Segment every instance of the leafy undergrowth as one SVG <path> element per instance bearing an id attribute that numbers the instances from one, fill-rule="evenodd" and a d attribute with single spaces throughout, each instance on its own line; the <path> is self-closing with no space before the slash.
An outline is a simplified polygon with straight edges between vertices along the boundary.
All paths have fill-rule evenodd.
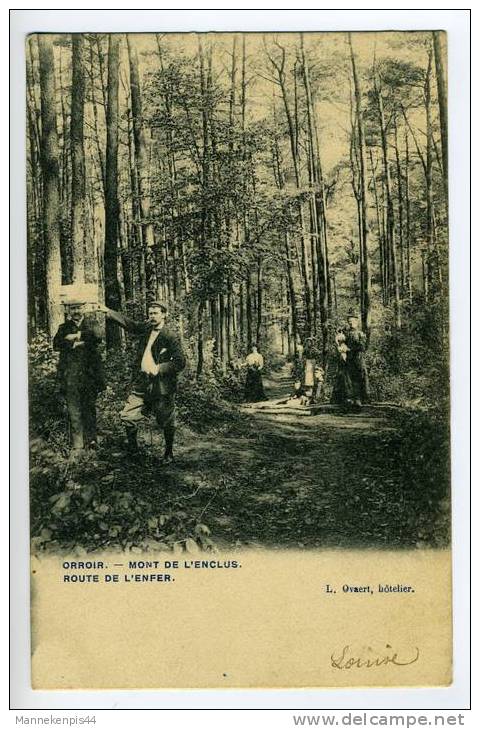
<path id="1" fill-rule="evenodd" d="M 96 452 L 90 452 L 79 462 L 72 466 L 60 452 L 39 439 L 32 442 L 32 532 L 34 549 L 92 550 L 110 548 L 136 552 L 169 550 L 189 552 L 246 547 L 416 548 L 448 546 L 449 538 L 448 426 L 443 421 L 432 422 L 427 413 L 399 413 L 381 424 L 366 415 L 306 418 L 276 422 L 252 419 L 251 432 L 243 435 L 222 434 L 218 428 L 202 434 L 180 426 L 176 467 L 164 469 L 157 464 L 163 442 L 154 429 L 144 431 L 146 455 L 141 463 L 132 463 L 122 450 L 119 433 L 107 435 Z"/>
<path id="2" fill-rule="evenodd" d="M 121 453 L 106 448 L 107 444 L 95 451 L 88 451 L 75 463 L 69 463 L 68 459 L 39 438 L 31 443 L 31 477 L 32 547 L 35 552 L 40 549 L 55 550 L 60 548 L 77 553 L 106 547 L 136 552 L 169 550 L 193 553 L 203 550 L 215 550 L 215 545 L 210 536 L 210 529 L 202 520 L 199 509 L 185 508 L 185 497 L 191 489 L 176 478 L 174 474 L 160 471 L 154 458 L 147 456 L 142 464 L 134 464 Z M 186 487 L 187 493 L 181 490 Z"/>

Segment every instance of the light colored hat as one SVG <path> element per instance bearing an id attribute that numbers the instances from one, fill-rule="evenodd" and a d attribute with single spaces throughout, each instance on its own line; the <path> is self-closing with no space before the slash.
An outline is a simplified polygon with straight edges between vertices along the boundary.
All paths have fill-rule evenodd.
<path id="1" fill-rule="evenodd" d="M 69 299 L 66 299 L 62 300 L 62 304 L 66 307 L 77 306 L 84 306 L 86 302 L 85 302 L 78 298 L 77 299 L 73 298 Z"/>

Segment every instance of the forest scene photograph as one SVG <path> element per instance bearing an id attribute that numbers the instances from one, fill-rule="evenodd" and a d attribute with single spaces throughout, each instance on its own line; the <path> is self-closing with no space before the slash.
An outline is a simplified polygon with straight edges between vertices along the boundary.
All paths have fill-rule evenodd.
<path id="1" fill-rule="evenodd" d="M 447 548 L 450 543 L 450 510 L 447 39 L 443 31 L 406 32 L 252 33 L 32 34 L 26 40 L 27 261 L 28 293 L 30 464 L 30 512 L 32 552 L 81 555 L 108 550 L 147 554 L 163 551 L 191 555 L 243 549 L 416 549 Z"/>

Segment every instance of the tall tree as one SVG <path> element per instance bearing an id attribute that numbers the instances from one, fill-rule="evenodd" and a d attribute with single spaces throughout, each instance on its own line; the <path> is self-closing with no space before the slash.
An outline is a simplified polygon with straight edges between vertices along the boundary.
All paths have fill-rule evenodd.
<path id="1" fill-rule="evenodd" d="M 27 116 L 29 145 L 28 150 L 27 187 L 27 217 L 28 221 L 27 250 L 28 300 L 29 322 L 29 336 L 39 329 L 46 330 L 47 326 L 46 285 L 42 214 L 41 146 L 40 113 L 37 103 L 35 92 L 35 80 L 33 47 L 37 40 L 32 36 L 27 42 L 27 58 L 26 69 L 27 91 Z"/>
<path id="2" fill-rule="evenodd" d="M 408 136 L 408 128 L 405 128 L 405 195 L 406 217 L 406 229 L 405 233 L 406 239 L 406 282 L 408 299 L 411 305 L 412 301 L 412 286 L 411 263 L 411 211 L 410 188 L 410 160 Z"/>
<path id="3" fill-rule="evenodd" d="M 398 233 L 399 247 L 400 269 L 400 277 L 401 295 L 403 300 L 406 287 L 405 272 L 405 251 L 404 240 L 405 236 L 404 225 L 404 212 L 403 181 L 399 145 L 397 113 L 395 113 L 393 118 L 394 134 L 394 143 L 396 166 L 397 196 L 398 204 Z"/>
<path id="4" fill-rule="evenodd" d="M 119 212 L 118 189 L 118 128 L 119 106 L 119 52 L 120 36 L 116 34 L 109 34 L 106 123 L 107 127 L 106 152 L 106 183 L 105 216 L 104 280 L 105 284 L 105 301 L 108 308 L 116 309 L 120 308 L 120 291 L 118 279 L 118 232 Z M 106 343 L 108 348 L 115 348 L 121 343 L 120 328 L 113 325 L 107 318 L 106 331 Z"/>
<path id="5" fill-rule="evenodd" d="M 155 273 L 155 265 L 153 247 L 155 243 L 153 226 L 150 216 L 151 201 L 149 187 L 149 166 L 147 144 L 142 108 L 142 97 L 137 48 L 131 35 L 127 33 L 127 41 L 129 64 L 134 146 L 140 209 L 142 224 L 142 240 L 145 251 L 145 260 L 147 295 L 155 299 L 157 285 Z"/>
<path id="6" fill-rule="evenodd" d="M 286 224 L 283 224 L 282 234 L 285 252 L 285 263 L 287 282 L 287 297 L 289 306 L 290 318 L 290 331 L 293 342 L 293 351 L 296 356 L 297 352 L 298 323 L 297 306 L 297 297 L 293 270 L 290 237 Z M 278 139 L 278 130 L 275 98 L 275 94 L 273 97 L 273 132 L 272 157 L 273 175 L 277 186 L 279 190 L 283 190 L 284 186 L 284 175 L 282 167 L 281 158 L 280 147 Z"/>
<path id="7" fill-rule="evenodd" d="M 427 253 L 428 257 L 427 264 L 431 284 L 435 281 L 439 293 L 443 294 L 443 279 L 442 266 L 439 253 L 435 217 L 435 206 L 433 184 L 433 160 L 434 148 L 432 114 L 431 91 L 432 61 L 433 50 L 430 44 L 428 51 L 428 64 L 425 78 L 424 93 L 426 117 L 426 137 L 427 141 L 426 158 L 426 192 L 427 214 Z"/>
<path id="8" fill-rule="evenodd" d="M 199 34 L 198 39 L 198 50 L 199 76 L 201 96 L 202 141 L 201 148 L 201 187 L 203 192 L 201 202 L 200 248 L 204 252 L 210 239 L 211 233 L 211 220 L 210 209 L 205 194 L 210 185 L 210 176 L 211 148 L 210 131 L 208 115 L 208 76 L 205 70 L 205 57 L 202 39 Z M 203 321 L 206 299 L 206 292 L 199 287 L 199 291 L 197 311 L 197 379 L 201 376 L 203 369 L 204 354 L 203 349 Z M 215 323 L 216 313 L 213 309 L 211 313 L 212 325 L 212 333 L 217 334 Z M 215 336 L 216 344 L 219 336 Z"/>
<path id="9" fill-rule="evenodd" d="M 424 96 L 426 119 L 426 164 L 425 168 L 426 186 L 426 212 L 427 224 L 426 228 L 427 242 L 426 264 L 429 281 L 429 288 L 431 288 L 433 281 L 433 272 L 435 252 L 435 237 L 433 198 L 433 146 L 431 96 L 432 49 L 430 47 L 428 51 L 428 63 L 424 86 Z"/>
<path id="10" fill-rule="evenodd" d="M 71 236 L 73 259 L 73 283 L 83 282 L 85 278 L 85 165 L 84 132 L 85 75 L 83 54 L 84 42 L 82 34 L 76 32 L 72 37 L 72 82 L 70 131 L 71 139 L 70 147 L 71 155 Z"/>
<path id="11" fill-rule="evenodd" d="M 390 167 L 388 141 L 388 125 L 385 117 L 384 104 L 381 85 L 376 66 L 374 62 L 373 75 L 374 92 L 377 106 L 378 119 L 381 141 L 382 154 L 384 173 L 386 213 L 386 254 L 389 258 L 391 266 L 392 281 L 394 301 L 394 319 L 396 328 L 401 328 L 401 307 L 399 277 L 397 255 L 395 228 L 395 220 Z"/>
<path id="12" fill-rule="evenodd" d="M 446 198 L 448 199 L 448 130 L 447 107 L 447 91 L 446 80 L 443 61 L 442 44 L 441 38 L 442 36 L 442 31 L 433 31 L 433 40 L 437 85 L 437 90 L 440 120 L 442 156 L 442 168 Z"/>
<path id="13" fill-rule="evenodd" d="M 242 196 L 246 198 L 248 190 L 248 183 L 246 171 L 247 161 L 247 143 L 246 120 L 247 92 L 246 59 L 247 61 L 246 44 L 246 35 L 243 33 L 242 42 L 241 85 L 241 122 L 242 166 L 243 170 L 242 179 Z M 251 289 L 251 276 L 249 267 L 247 267 L 245 278 L 245 292 L 246 340 L 248 351 L 251 351 L 253 339 L 252 312 Z M 247 244 L 250 236 L 249 227 L 248 213 L 244 206 L 242 213 L 243 233 L 243 243 Z"/>
<path id="14" fill-rule="evenodd" d="M 301 174 L 299 154 L 298 135 L 296 120 L 291 111 L 287 88 L 286 65 L 286 49 L 277 42 L 275 44 L 280 53 L 276 57 L 267 52 L 268 57 L 277 77 L 276 82 L 280 86 L 287 124 L 295 182 L 297 190 L 301 190 Z M 302 201 L 299 196 L 298 203 L 298 212 L 301 241 L 301 272 L 303 283 L 305 306 L 305 320 L 306 336 L 310 335 L 312 331 L 312 309 L 311 302 L 312 298 L 309 271 L 309 265 L 307 239 L 304 210 Z"/>
<path id="15" fill-rule="evenodd" d="M 330 284 L 329 279 L 325 196 L 317 130 L 315 119 L 315 112 L 311 87 L 309 67 L 302 33 L 300 39 L 302 72 L 305 90 L 307 117 L 309 163 L 310 177 L 313 189 L 310 199 L 311 203 L 311 236 L 315 244 L 312 248 L 311 262 L 312 266 L 312 275 L 316 268 L 318 279 L 318 291 L 320 316 L 322 331 L 323 353 L 323 364 L 326 364 L 328 344 L 328 333 L 329 303 L 329 292 Z"/>
<path id="16" fill-rule="evenodd" d="M 370 333 L 370 273 L 369 264 L 368 241 L 367 196 L 366 171 L 365 142 L 361 87 L 357 71 L 356 61 L 352 43 L 351 32 L 348 36 L 349 40 L 356 112 L 357 151 L 359 163 L 360 223 L 359 227 L 360 239 L 360 271 L 361 315 L 362 325 L 368 340 Z"/>
<path id="17" fill-rule="evenodd" d="M 38 38 L 40 81 L 41 115 L 42 130 L 41 135 L 41 163 L 43 187 L 43 229 L 46 277 L 48 326 L 50 334 L 54 335 L 62 319 L 62 312 L 59 298 L 61 281 L 60 227 L 59 154 L 58 137 L 56 123 L 54 65 L 54 58 L 52 37 L 39 33 Z"/>

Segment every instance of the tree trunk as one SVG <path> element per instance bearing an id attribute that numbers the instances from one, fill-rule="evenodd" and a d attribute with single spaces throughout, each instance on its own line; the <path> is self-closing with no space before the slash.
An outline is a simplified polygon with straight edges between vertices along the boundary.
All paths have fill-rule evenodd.
<path id="1" fill-rule="evenodd" d="M 96 87 L 94 69 L 94 57 L 93 40 L 90 36 L 89 41 L 89 47 L 90 69 L 89 75 L 91 100 L 93 115 L 95 137 L 95 148 L 97 153 L 100 181 L 101 179 L 102 191 L 104 200 L 105 200 L 106 190 L 104 153 L 103 153 L 100 141 L 98 110 L 98 106 L 95 94 Z M 103 78 L 101 78 L 102 88 L 103 91 Z"/>
<path id="2" fill-rule="evenodd" d="M 408 129 L 405 127 L 405 196 L 406 218 L 406 282 L 408 299 L 411 304 L 412 302 L 412 289 L 411 266 L 411 217 L 410 194 L 409 152 L 408 135 Z"/>
<path id="3" fill-rule="evenodd" d="M 314 109 L 310 81 L 308 64 L 305 51 L 303 34 L 300 34 L 302 68 L 306 99 L 309 159 L 310 176 L 313 189 L 311 196 L 312 226 L 311 233 L 316 245 L 312 251 L 312 275 L 315 267 L 313 253 L 316 252 L 317 262 L 318 290 L 320 319 L 322 330 L 323 354 L 323 365 L 325 366 L 328 348 L 328 326 L 329 300 L 328 262 L 327 261 L 325 211 L 323 185 L 318 144 L 318 137 L 314 117 Z"/>
<path id="4" fill-rule="evenodd" d="M 70 219 L 69 218 L 71 207 L 71 165 L 70 142 L 70 121 L 71 115 L 67 109 L 62 60 L 64 48 L 60 46 L 58 50 L 58 79 L 55 85 L 56 94 L 60 96 L 61 126 L 57 131 L 59 139 L 59 181 L 61 210 L 60 215 L 60 247 L 62 271 L 62 284 L 72 284 L 73 272 L 73 256 Z"/>
<path id="5" fill-rule="evenodd" d="M 253 341 L 252 326 L 252 302 L 251 279 L 249 271 L 246 278 L 246 303 L 247 345 L 248 350 L 250 353 Z"/>
<path id="6" fill-rule="evenodd" d="M 426 258 L 427 272 L 429 283 L 429 288 L 432 289 L 433 279 L 433 265 L 435 256 L 433 196 L 433 156 L 432 133 L 431 108 L 431 81 L 432 59 L 432 51 L 430 47 L 428 57 L 428 65 L 425 79 L 424 90 L 424 95 L 426 119 L 426 166 L 425 170 L 426 180 L 426 221 L 427 243 L 427 254 Z"/>
<path id="7" fill-rule="evenodd" d="M 291 321 L 291 332 L 293 340 L 293 345 L 294 353 L 297 353 L 298 321 L 297 317 L 296 296 L 294 281 L 292 273 L 292 268 L 290 260 L 290 246 L 288 233 L 285 233 L 285 243 L 286 265 L 288 288 L 288 297 Z"/>
<path id="8" fill-rule="evenodd" d="M 285 262 L 288 286 L 287 293 L 287 299 L 289 303 L 290 314 L 291 334 L 293 341 L 293 348 L 295 355 L 297 352 L 298 324 L 297 301 L 297 297 L 294 279 L 292 262 L 291 261 L 291 250 L 289 232 L 285 231 L 284 239 L 285 255 Z M 272 161 L 274 177 L 279 190 L 284 189 L 284 177 L 281 164 L 280 156 L 280 152 L 277 133 L 275 131 L 272 153 Z M 275 107 L 275 102 L 273 108 L 274 113 L 275 129 L 277 129 Z M 291 346 L 290 337 L 289 339 L 289 351 Z"/>
<path id="9" fill-rule="evenodd" d="M 236 141 L 236 87 L 237 65 L 237 36 L 234 34 L 232 45 L 232 59 L 230 79 L 229 124 L 230 129 L 229 142 L 230 163 L 235 175 L 237 174 Z M 227 358 L 230 363 L 233 359 L 234 351 L 235 325 L 234 317 L 235 313 L 235 293 L 232 280 L 229 276 L 227 283 L 227 295 L 226 310 L 227 324 L 226 328 L 227 340 Z M 226 223 L 228 231 L 228 247 L 231 252 L 237 246 L 236 233 L 238 226 L 238 217 L 235 204 L 231 203 L 228 210 L 228 218 Z"/>
<path id="10" fill-rule="evenodd" d="M 259 346 L 262 338 L 263 310 L 263 277 L 262 262 L 259 256 L 257 264 L 257 321 L 256 332 L 257 346 Z"/>
<path id="11" fill-rule="evenodd" d="M 245 328 L 244 321 L 245 323 L 244 290 L 244 284 L 241 282 L 239 286 L 238 309 L 238 326 L 237 330 L 239 349 L 241 351 L 244 345 Z"/>
<path id="12" fill-rule="evenodd" d="M 273 58 L 269 58 L 276 71 L 281 90 L 287 124 L 292 160 L 294 171 L 296 186 L 299 190 L 301 183 L 297 143 L 297 132 L 291 112 L 287 93 L 285 72 L 286 52 L 284 48 L 280 46 L 281 54 L 281 60 L 277 61 Z M 308 256 L 307 237 L 303 204 L 299 200 L 298 205 L 299 226 L 301 233 L 301 245 L 300 272 L 303 283 L 305 309 L 306 335 L 309 336 L 312 330 L 312 318 L 311 295 L 309 276 Z"/>
<path id="13" fill-rule="evenodd" d="M 374 89 L 376 98 L 381 138 L 382 152 L 384 171 L 386 206 L 386 237 L 388 257 L 390 259 L 393 288 L 394 302 L 394 316 L 396 328 L 401 328 L 401 313 L 400 290 L 398 272 L 396 244 L 395 235 L 395 219 L 393 202 L 392 198 L 390 169 L 388 155 L 388 144 L 382 93 L 378 85 L 378 81 L 375 69 L 374 70 Z"/>
<path id="14" fill-rule="evenodd" d="M 447 97 L 447 89 L 442 54 L 441 39 L 442 31 L 433 31 L 433 40 L 435 60 L 436 73 L 441 135 L 443 177 L 446 201 L 448 201 L 448 125 L 447 110 L 448 106 Z"/>
<path id="15" fill-rule="evenodd" d="M 333 312 L 335 319 L 338 315 L 338 305 L 337 296 L 336 275 L 335 270 L 331 268 L 331 272 L 330 274 L 331 278 L 332 296 Z"/>
<path id="16" fill-rule="evenodd" d="M 229 282 L 230 290 L 227 296 L 227 304 L 226 308 L 227 320 L 227 358 L 229 362 L 232 362 L 234 355 L 235 324 L 235 293 Z"/>
<path id="17" fill-rule="evenodd" d="M 404 214 L 402 173 L 400 159 L 398 135 L 398 128 L 397 119 L 395 115 L 394 120 L 395 148 L 396 171 L 397 179 L 398 205 L 398 233 L 399 245 L 400 267 L 400 278 L 401 296 L 404 297 L 405 289 L 405 272 L 404 249 Z"/>
<path id="18" fill-rule="evenodd" d="M 386 264 L 385 255 L 385 244 L 383 224 L 383 210 L 381 215 L 380 205 L 376 177 L 376 168 L 374 164 L 372 150 L 370 147 L 369 152 L 371 171 L 371 175 L 375 204 L 377 229 L 379 252 L 379 261 L 382 296 L 382 303 L 387 306 L 388 302 L 388 286 L 386 283 L 386 272 L 385 268 Z"/>
<path id="19" fill-rule="evenodd" d="M 71 155 L 71 238 L 73 258 L 73 284 L 82 283 L 85 279 L 85 166 L 84 135 L 84 111 L 85 81 L 83 51 L 84 44 L 82 34 L 76 33 L 71 35 L 72 41 L 72 83 L 70 131 L 71 139 L 70 147 Z"/>
<path id="20" fill-rule="evenodd" d="M 118 191 L 118 147 L 119 85 L 119 50 L 120 36 L 116 34 L 109 34 L 107 98 L 106 120 L 107 130 L 106 153 L 106 189 L 105 212 L 105 239 L 104 262 L 105 296 L 106 305 L 110 308 L 117 310 L 120 306 L 120 293 L 117 270 L 118 266 L 118 226 L 119 214 Z M 109 349 L 118 347 L 121 341 L 120 329 L 107 318 L 106 327 L 106 344 Z"/>
<path id="21" fill-rule="evenodd" d="M 219 345 L 219 356 L 223 370 L 225 371 L 226 347 L 226 320 L 225 301 L 225 297 L 222 293 L 218 297 L 218 313 Z"/>
<path id="22" fill-rule="evenodd" d="M 180 202 L 177 187 L 177 166 L 173 131 L 174 126 L 171 95 L 171 90 L 166 85 L 163 96 L 167 123 L 165 132 L 167 144 L 167 159 L 170 181 L 170 187 L 172 198 L 175 202 L 172 206 L 172 224 L 178 240 L 180 263 L 185 293 L 189 293 L 191 289 L 191 285 L 188 271 L 185 247 L 185 243 L 182 230 L 177 230 L 180 212 Z M 156 33 L 157 46 L 162 74 L 165 70 L 163 60 L 163 51 L 160 39 L 160 34 Z"/>
<path id="23" fill-rule="evenodd" d="M 41 151 L 41 132 L 39 126 L 40 111 L 37 105 L 35 90 L 34 60 L 32 47 L 35 40 L 33 35 L 27 42 L 27 49 L 28 53 L 26 66 L 27 84 L 27 110 L 29 149 L 30 195 L 28 211 L 27 263 L 29 280 L 28 295 L 29 319 L 31 323 L 30 334 L 34 334 L 39 330 L 48 330 L 47 302 L 46 297 L 47 289 L 45 265 L 46 261 L 43 234 Z"/>
<path id="24" fill-rule="evenodd" d="M 203 300 L 199 302 L 197 309 L 197 363 L 196 376 L 198 380 L 202 374 L 203 368 L 204 359 L 203 346 L 203 320 L 204 302 Z"/>
<path id="25" fill-rule="evenodd" d="M 142 112 L 142 106 L 141 89 L 137 51 L 134 40 L 127 33 L 127 40 L 130 74 L 130 82 L 133 128 L 133 132 L 135 151 L 135 161 L 136 165 L 143 240 L 145 259 L 147 298 L 157 298 L 154 257 L 152 249 L 155 243 L 153 225 L 150 219 L 150 210 L 151 204 L 149 188 L 149 169 L 146 138 Z"/>
<path id="26" fill-rule="evenodd" d="M 422 275 L 424 299 L 425 303 L 429 303 L 430 298 L 429 289 L 430 288 L 429 284 L 429 280 L 428 267 L 426 261 L 426 250 L 423 248 L 421 251 Z"/>
<path id="27" fill-rule="evenodd" d="M 59 298 L 61 282 L 60 225 L 59 165 L 58 158 L 59 149 L 56 122 L 53 44 L 51 36 L 39 33 L 38 37 L 40 80 L 42 136 L 41 137 L 41 163 L 43 182 L 43 223 L 46 269 L 47 301 L 48 327 L 51 337 L 55 334 L 63 318 L 63 313 Z"/>
<path id="28" fill-rule="evenodd" d="M 356 67 L 356 62 L 352 44 L 351 34 L 349 32 L 349 40 L 351 56 L 352 73 L 354 84 L 354 88 L 356 112 L 356 124 L 358 140 L 358 152 L 360 179 L 360 210 L 361 214 L 360 233 L 360 272 L 361 294 L 361 315 L 362 325 L 368 341 L 370 336 L 370 278 L 368 244 L 367 194 L 366 179 L 365 144 L 361 89 Z"/>

